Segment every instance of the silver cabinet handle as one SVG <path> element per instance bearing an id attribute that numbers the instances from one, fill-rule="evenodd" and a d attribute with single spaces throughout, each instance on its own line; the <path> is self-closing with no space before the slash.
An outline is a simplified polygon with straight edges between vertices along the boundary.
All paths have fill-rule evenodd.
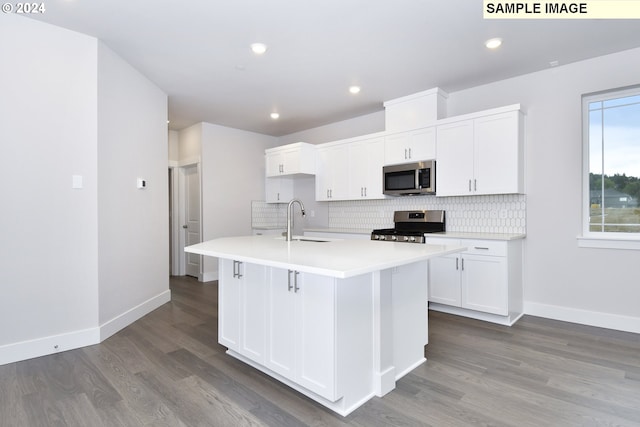
<path id="1" fill-rule="evenodd" d="M 479 250 L 489 250 L 489 248 L 487 247 L 481 247 L 475 246 L 474 249 Z"/>
<path id="2" fill-rule="evenodd" d="M 474 191 L 477 191 L 477 181 L 478 180 L 474 179 Z"/>
<path id="3" fill-rule="evenodd" d="M 469 179 L 469 185 L 468 183 L 469 187 L 469 192 L 473 191 L 471 189 L 471 179 Z"/>
<path id="4" fill-rule="evenodd" d="M 367 187 L 364 187 L 364 196 L 367 197 Z"/>
<path id="5" fill-rule="evenodd" d="M 233 277 L 239 279 L 243 277 L 243 276 L 241 273 L 241 267 L 242 262 L 234 260 L 233 263 Z"/>
<path id="6" fill-rule="evenodd" d="M 456 258 L 456 270 L 459 270 L 459 258 Z"/>
<path id="7" fill-rule="evenodd" d="M 183 225 L 182 227 L 183 229 L 187 229 L 188 227 L 188 225 Z"/>
<path id="8" fill-rule="evenodd" d="M 412 157 L 411 150 L 411 148 L 408 149 L 409 159 L 413 158 Z"/>
<path id="9" fill-rule="evenodd" d="M 297 293 L 299 289 L 298 284 L 298 277 L 299 273 L 298 271 L 294 271 L 294 292 L 296 292 Z"/>
<path id="10" fill-rule="evenodd" d="M 464 270 L 464 258 L 462 258 L 461 261 L 461 270 Z"/>
<path id="11" fill-rule="evenodd" d="M 404 159 L 405 159 L 409 158 L 407 156 L 407 150 L 405 147 L 404 152 Z"/>
<path id="12" fill-rule="evenodd" d="M 292 270 L 288 270 L 288 291 L 291 291 L 293 287 L 292 283 L 291 282 L 291 276 Z"/>

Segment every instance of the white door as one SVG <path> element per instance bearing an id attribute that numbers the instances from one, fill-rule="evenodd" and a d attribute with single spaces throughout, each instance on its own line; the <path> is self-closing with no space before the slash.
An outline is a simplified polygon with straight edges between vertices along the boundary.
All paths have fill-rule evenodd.
<path id="1" fill-rule="evenodd" d="M 191 165 L 184 168 L 185 220 L 183 226 L 185 233 L 185 246 L 196 244 L 201 242 L 201 219 L 200 196 L 200 179 L 198 165 Z M 185 253 L 185 274 L 199 278 L 201 271 L 201 256 L 195 254 Z"/>

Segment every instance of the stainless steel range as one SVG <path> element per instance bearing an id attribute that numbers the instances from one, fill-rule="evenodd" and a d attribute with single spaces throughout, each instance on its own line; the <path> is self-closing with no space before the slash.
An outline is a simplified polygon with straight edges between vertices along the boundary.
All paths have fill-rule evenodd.
<path id="1" fill-rule="evenodd" d="M 394 220 L 395 228 L 373 230 L 371 236 L 371 240 L 414 243 L 425 243 L 424 233 L 437 233 L 445 231 L 445 210 L 414 210 L 412 211 L 394 211 Z"/>

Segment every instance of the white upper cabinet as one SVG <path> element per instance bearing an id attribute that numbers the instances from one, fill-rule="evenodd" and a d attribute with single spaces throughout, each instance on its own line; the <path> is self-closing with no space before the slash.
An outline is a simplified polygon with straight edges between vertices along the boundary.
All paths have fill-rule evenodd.
<path id="1" fill-rule="evenodd" d="M 380 199 L 384 198 L 382 191 L 382 168 L 384 161 L 384 139 L 382 135 L 373 136 L 339 141 L 321 145 L 317 150 L 318 158 L 316 180 L 316 201 L 325 201 L 354 200 L 363 199 Z"/>
<path id="2" fill-rule="evenodd" d="M 437 126 L 436 196 L 508 194 L 524 193 L 523 156 L 523 137 L 522 114 L 517 105 L 484 113 L 478 113 L 475 117 L 443 124 Z"/>
<path id="3" fill-rule="evenodd" d="M 335 145 L 324 145 L 317 150 L 318 158 L 318 165 L 316 177 L 316 201 L 346 200 L 348 192 L 348 171 L 349 167 L 348 158 L 348 147 L 345 143 Z"/>
<path id="4" fill-rule="evenodd" d="M 298 143 L 290 144 L 283 146 L 265 150 L 265 168 L 267 177 L 271 177 L 302 174 L 308 174 L 312 175 L 316 173 L 316 147 L 311 144 L 300 142 Z"/>
<path id="5" fill-rule="evenodd" d="M 268 203 L 285 203 L 294 198 L 294 178 L 287 176 L 282 177 L 267 177 L 265 180 L 265 201 Z"/>
<path id="6" fill-rule="evenodd" d="M 348 179 L 349 185 L 349 199 L 380 199 L 384 198 L 382 184 L 382 169 L 384 162 L 384 138 L 378 137 L 349 143 L 349 175 Z"/>
<path id="7" fill-rule="evenodd" d="M 384 165 L 436 159 L 436 127 L 428 127 L 426 128 L 393 134 L 385 137 L 385 142 Z"/>

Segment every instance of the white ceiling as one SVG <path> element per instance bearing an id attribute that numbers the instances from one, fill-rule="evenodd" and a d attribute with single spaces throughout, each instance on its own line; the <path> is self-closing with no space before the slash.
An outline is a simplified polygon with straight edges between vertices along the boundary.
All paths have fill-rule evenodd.
<path id="1" fill-rule="evenodd" d="M 380 110 L 384 101 L 437 87 L 449 92 L 548 68 L 553 60 L 562 65 L 584 59 L 640 46 L 640 20 L 483 20 L 481 0 L 50 0 L 46 0 L 46 13 L 33 18 L 97 37 L 166 92 L 169 97 L 169 116 L 172 129 L 180 129 L 201 121 L 272 135 L 279 136 Z M 495 52 L 485 49 L 483 41 L 493 37 L 504 38 L 503 46 Z M 267 54 L 257 57 L 248 46 L 258 41 L 268 44 Z M 363 88 L 359 95 L 349 95 L 348 85 L 358 84 Z M 276 122 L 268 116 L 274 110 L 282 116 Z"/>

